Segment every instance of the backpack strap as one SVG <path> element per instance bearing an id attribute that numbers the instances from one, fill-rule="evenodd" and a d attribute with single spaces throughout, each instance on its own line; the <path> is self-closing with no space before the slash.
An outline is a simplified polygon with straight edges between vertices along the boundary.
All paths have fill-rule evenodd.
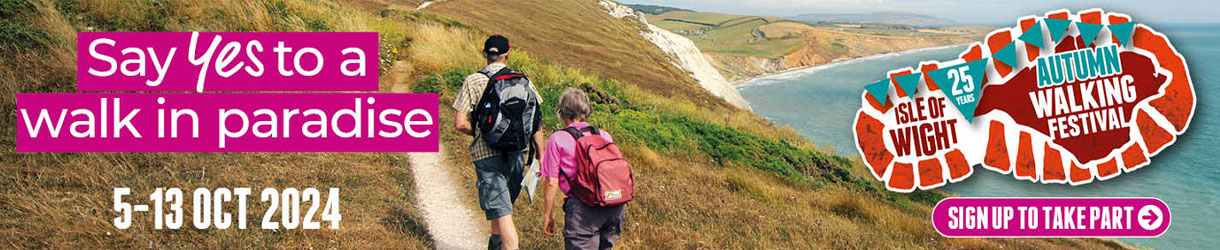
<path id="1" fill-rule="evenodd" d="M 489 95 L 493 94 L 494 90 L 493 86 L 496 79 L 502 75 L 513 73 L 508 67 L 503 67 L 498 71 L 494 72 L 494 73 L 486 69 L 482 69 L 477 72 L 489 78 L 484 87 L 483 92 L 480 96 L 479 100 L 479 104 L 476 105 L 475 110 L 478 111 L 483 109 L 483 103 Z M 481 117 L 476 117 L 472 116 L 473 119 L 478 119 Z"/>
<path id="2" fill-rule="evenodd" d="M 527 152 L 528 152 L 526 156 L 527 158 L 526 162 L 524 166 L 525 167 L 530 167 L 535 159 L 535 156 L 539 154 L 537 145 L 532 136 L 531 137 L 528 143 Z"/>
<path id="3" fill-rule="evenodd" d="M 573 127 L 567 127 L 563 129 L 563 130 L 573 137 L 574 141 L 579 139 L 582 135 L 580 131 Z M 571 178 L 565 172 L 561 166 L 558 170 L 559 174 L 568 182 L 569 188 L 568 192 L 565 193 L 570 196 L 572 191 L 572 183 Z"/>
<path id="4" fill-rule="evenodd" d="M 573 127 L 568 127 L 563 129 L 563 131 L 564 131 L 571 135 L 574 139 L 575 140 L 580 140 L 578 139 L 584 135 L 577 129 Z"/>
<path id="5" fill-rule="evenodd" d="M 494 77 L 489 78 L 489 81 L 494 80 L 506 80 L 520 78 L 524 78 L 528 79 L 524 74 L 516 72 L 510 71 L 506 72 L 508 73 L 503 73 L 501 74 L 499 73 Z"/>
<path id="6" fill-rule="evenodd" d="M 494 80 L 502 74 L 506 74 L 512 71 L 505 67 L 494 73 L 486 69 L 482 69 L 477 72 L 489 78 L 484 87 L 483 93 L 480 98 L 481 103 L 486 97 L 488 95 L 493 91 L 492 87 L 495 82 Z M 477 110 L 481 107 L 476 107 Z"/>
<path id="7" fill-rule="evenodd" d="M 507 67 L 504 67 L 499 70 L 494 72 L 484 69 L 478 71 L 478 72 L 488 77 L 489 84 L 495 80 L 497 80 L 502 77 L 508 75 L 523 75 L 518 73 L 514 73 L 512 70 Z"/>
<path id="8" fill-rule="evenodd" d="M 574 140 L 579 140 L 579 138 L 583 137 L 582 131 L 587 131 L 594 135 L 598 135 L 600 134 L 596 128 L 592 126 L 588 126 L 581 129 L 577 129 L 574 127 L 569 126 L 562 130 L 566 132 L 574 138 Z M 568 181 L 569 185 L 569 190 L 566 194 L 570 195 L 572 190 L 572 185 L 571 178 L 564 172 L 561 167 L 558 172 Z"/>
<path id="9" fill-rule="evenodd" d="M 564 129 L 563 130 L 569 133 L 575 140 L 579 140 L 580 137 L 583 137 L 583 132 L 590 132 L 590 134 L 595 135 L 600 135 L 600 134 L 599 130 L 592 126 L 587 126 L 587 127 L 580 129 L 579 130 L 574 127 L 568 127 Z"/>

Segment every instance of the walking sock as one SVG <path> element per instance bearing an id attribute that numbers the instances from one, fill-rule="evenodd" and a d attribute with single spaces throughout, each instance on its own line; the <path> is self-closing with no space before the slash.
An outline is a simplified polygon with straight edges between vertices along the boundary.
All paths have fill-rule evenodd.
<path id="1" fill-rule="evenodd" d="M 488 250 L 500 250 L 502 247 L 503 241 L 502 243 L 501 235 L 493 234 L 492 234 L 489 239 L 488 246 Z"/>

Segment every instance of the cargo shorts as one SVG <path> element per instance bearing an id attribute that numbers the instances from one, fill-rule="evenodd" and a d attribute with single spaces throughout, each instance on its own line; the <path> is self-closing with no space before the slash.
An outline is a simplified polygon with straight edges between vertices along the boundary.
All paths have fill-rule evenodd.
<path id="1" fill-rule="evenodd" d="M 513 205 L 521 190 L 521 183 L 524 177 L 525 152 L 515 152 L 513 153 L 506 153 L 480 160 L 474 162 L 476 173 L 478 180 L 477 185 L 480 207 L 484 211 L 487 221 L 512 214 Z"/>

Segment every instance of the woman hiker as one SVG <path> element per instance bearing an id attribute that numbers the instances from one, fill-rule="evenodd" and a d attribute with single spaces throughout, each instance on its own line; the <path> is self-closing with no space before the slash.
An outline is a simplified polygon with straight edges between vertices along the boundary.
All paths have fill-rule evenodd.
<path id="1" fill-rule="evenodd" d="M 610 249 L 619 238 L 624 217 L 624 205 L 605 207 L 593 207 L 572 196 L 570 191 L 573 185 L 577 185 L 572 176 L 576 174 L 577 148 L 577 139 L 571 132 L 560 130 L 550 135 L 543 151 L 540 174 L 547 178 L 544 194 L 544 234 L 548 237 L 554 237 L 555 228 L 552 208 L 559 190 L 564 194 L 563 208 L 565 215 L 563 234 L 566 249 Z M 606 132 L 592 128 L 585 121 L 592 111 L 589 99 L 585 93 L 573 88 L 568 88 L 562 95 L 558 103 L 558 116 L 566 127 L 575 129 L 584 136 L 599 136 L 612 143 L 612 137 Z"/>

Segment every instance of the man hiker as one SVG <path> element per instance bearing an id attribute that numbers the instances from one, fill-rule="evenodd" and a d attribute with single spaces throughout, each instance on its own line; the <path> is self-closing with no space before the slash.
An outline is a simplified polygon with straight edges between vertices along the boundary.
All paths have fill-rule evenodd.
<path id="1" fill-rule="evenodd" d="M 620 236 L 624 219 L 625 204 L 632 199 L 634 183 L 631 168 L 624 158 L 608 132 L 596 128 L 585 122 L 591 112 L 591 105 L 586 93 L 569 87 L 558 101 L 556 113 L 566 128 L 550 135 L 542 155 L 540 175 L 547 178 L 544 194 L 543 214 L 544 220 L 542 232 L 548 237 L 553 237 L 555 228 L 552 209 L 557 192 L 561 191 L 565 196 L 562 207 L 565 214 L 564 228 L 562 233 L 566 249 L 611 249 Z"/>
<path id="2" fill-rule="evenodd" d="M 477 187 L 480 206 L 491 223 L 491 235 L 488 241 L 488 249 L 518 249 L 519 240 L 512 218 L 513 205 L 520 191 L 527 160 L 532 160 L 532 149 L 542 141 L 542 134 L 538 133 L 540 117 L 536 108 L 541 102 L 537 91 L 523 74 L 514 72 L 506 68 L 510 46 L 508 39 L 499 35 L 493 35 L 486 40 L 482 52 L 488 63 L 484 69 L 466 77 L 452 107 L 457 111 L 454 119 L 456 130 L 475 137 L 469 149 L 478 179 Z"/>

